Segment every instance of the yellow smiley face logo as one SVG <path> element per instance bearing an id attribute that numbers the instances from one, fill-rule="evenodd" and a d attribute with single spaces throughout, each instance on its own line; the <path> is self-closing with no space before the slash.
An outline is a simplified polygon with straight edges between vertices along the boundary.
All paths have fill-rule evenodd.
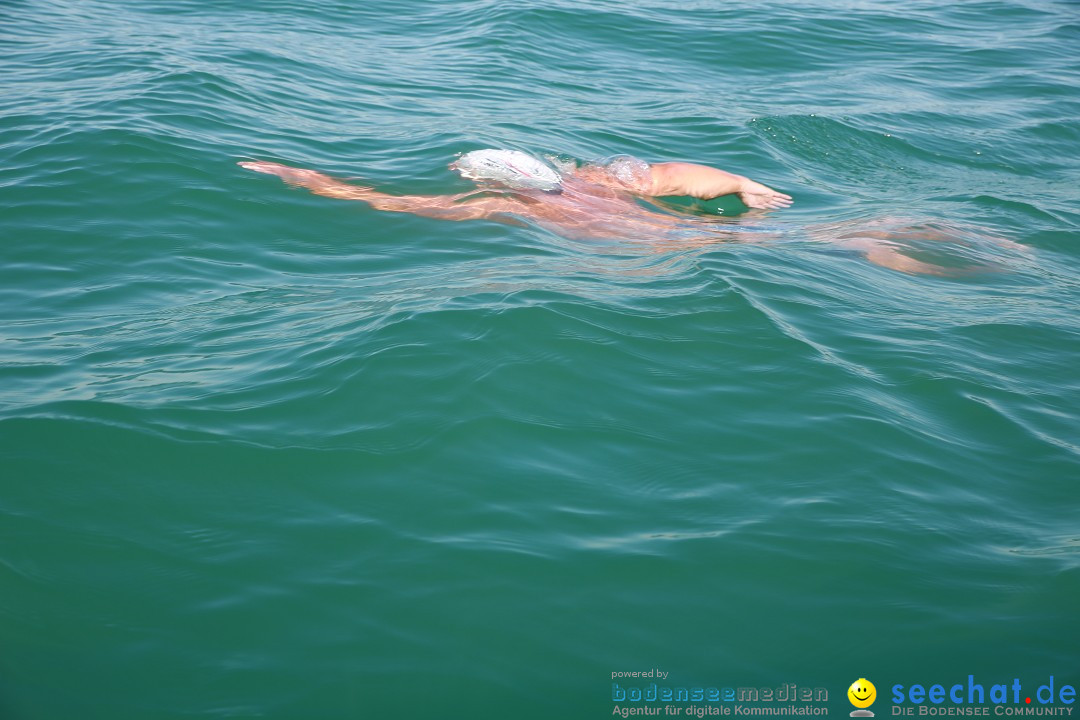
<path id="1" fill-rule="evenodd" d="M 874 685 L 864 678 L 860 678 L 851 685 L 848 690 L 848 697 L 851 703 L 857 708 L 866 708 L 873 704 L 876 698 L 876 689 Z"/>

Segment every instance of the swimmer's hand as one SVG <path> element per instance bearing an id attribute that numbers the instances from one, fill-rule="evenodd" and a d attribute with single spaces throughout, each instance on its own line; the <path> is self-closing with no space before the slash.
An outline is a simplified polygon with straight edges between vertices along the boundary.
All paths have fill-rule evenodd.
<path id="1" fill-rule="evenodd" d="M 278 163 L 263 161 L 243 161 L 237 163 L 240 167 L 257 172 L 278 176 L 288 184 L 306 188 L 317 194 L 329 197 L 346 199 L 369 200 L 373 192 L 370 187 L 350 185 L 313 170 L 289 167 Z"/>
<path id="2" fill-rule="evenodd" d="M 288 183 L 300 186 L 308 186 L 330 179 L 316 171 L 290 167 L 278 163 L 262 161 L 246 161 L 237 163 L 240 167 L 257 172 L 275 175 Z"/>
<path id="3" fill-rule="evenodd" d="M 747 207 L 757 209 L 782 209 L 790 206 L 793 201 L 791 196 L 778 192 L 766 186 L 751 180 L 744 178 L 736 192 L 740 199 Z"/>
<path id="4" fill-rule="evenodd" d="M 746 206 L 756 209 L 778 209 L 788 207 L 793 198 L 743 176 L 707 166 L 691 163 L 667 162 L 652 164 L 650 195 L 659 197 L 681 195 L 707 200 L 730 194 L 737 194 Z"/>

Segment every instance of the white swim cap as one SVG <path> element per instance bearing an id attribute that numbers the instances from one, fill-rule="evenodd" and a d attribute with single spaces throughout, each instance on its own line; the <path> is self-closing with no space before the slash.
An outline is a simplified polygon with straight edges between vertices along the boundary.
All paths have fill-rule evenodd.
<path id="1" fill-rule="evenodd" d="M 555 191 L 561 188 L 561 176 L 548 164 L 526 153 L 513 150 L 485 149 L 465 153 L 449 166 L 455 170 L 464 178 L 500 184 L 511 188 L 522 189 L 537 189 L 547 191 Z"/>

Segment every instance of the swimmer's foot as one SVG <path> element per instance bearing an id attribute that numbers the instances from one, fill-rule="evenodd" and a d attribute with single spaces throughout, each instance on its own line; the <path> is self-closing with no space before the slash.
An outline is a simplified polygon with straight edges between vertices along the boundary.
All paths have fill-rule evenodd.
<path id="1" fill-rule="evenodd" d="M 746 178 L 742 183 L 737 193 L 740 199 L 747 207 L 757 209 L 779 209 L 789 207 L 793 201 L 791 196 L 778 192 L 766 186 Z"/>

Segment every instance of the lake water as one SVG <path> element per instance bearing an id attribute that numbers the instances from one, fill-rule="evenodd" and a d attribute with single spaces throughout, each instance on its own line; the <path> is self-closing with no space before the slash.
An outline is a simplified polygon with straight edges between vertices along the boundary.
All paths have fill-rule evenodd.
<path id="1" fill-rule="evenodd" d="M 673 686 L 827 687 L 830 717 L 847 717 L 847 686 L 858 677 L 878 684 L 877 717 L 888 716 L 893 684 L 1020 683 L 1080 682 L 1080 313 L 1080 12 L 1072 1 L 993 0 L 950 3 L 493 0 L 401 2 L 7 0 L 0 9 L 0 714 L 13 719 L 346 718 L 605 718 L 634 703 L 613 703 L 612 673 L 660 668 Z M 424 219 L 314 195 L 236 166 L 243 159 L 278 160 L 401 193 L 461 193 L 468 184 L 445 168 L 458 152 L 500 146 L 586 159 L 618 154 L 719 165 L 792 194 L 795 206 L 769 215 L 763 241 L 662 249 L 638 241 L 588 243 L 534 227 Z M 932 277 L 883 268 L 829 238 L 910 222 L 948 228 L 955 242 L 901 241 L 901 250 L 951 271 Z M 695 211 L 738 216 L 741 205 L 728 197 Z"/>

